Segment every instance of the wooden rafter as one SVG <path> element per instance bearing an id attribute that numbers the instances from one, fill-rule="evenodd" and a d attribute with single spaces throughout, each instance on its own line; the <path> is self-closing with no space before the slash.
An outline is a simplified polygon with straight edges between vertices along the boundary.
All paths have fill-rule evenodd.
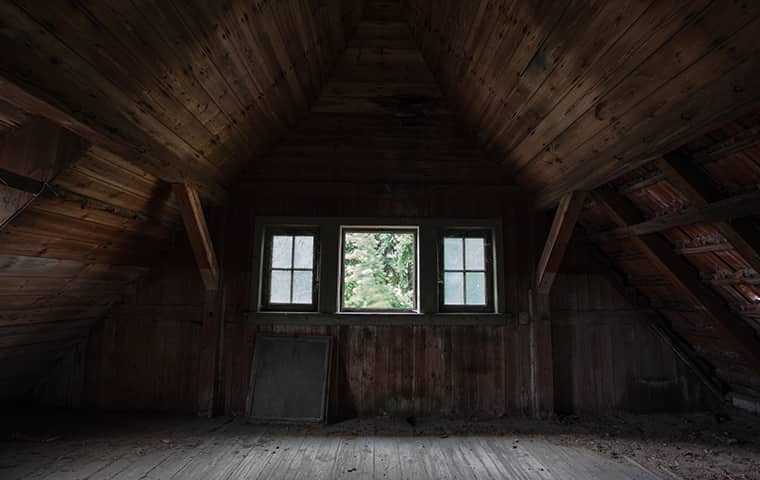
<path id="1" fill-rule="evenodd" d="M 538 264 L 536 279 L 537 292 L 547 294 L 550 290 L 559 268 L 586 198 L 586 192 L 571 192 L 562 198 L 556 211 L 551 228 Z"/>
<path id="2" fill-rule="evenodd" d="M 753 328 L 748 325 L 731 311 L 721 297 L 702 281 L 699 274 L 683 257 L 678 255 L 666 239 L 654 232 L 633 237 L 632 241 L 670 282 L 688 295 L 692 302 L 705 310 L 707 314 L 719 324 L 732 336 L 734 341 L 751 359 L 755 368 L 760 370 L 760 342 Z M 623 228 L 642 222 L 641 214 L 634 204 L 610 188 L 605 188 L 595 192 L 595 197 L 610 215 L 614 222 Z"/>
<path id="3" fill-rule="evenodd" d="M 726 222 L 732 219 L 737 219 L 760 214 L 760 191 L 755 191 L 705 205 L 701 207 L 692 207 L 683 212 L 657 217 L 646 221 L 639 215 L 637 221 L 623 225 L 613 230 L 593 235 L 594 240 L 604 241 L 626 238 L 656 233 L 696 223 Z M 746 228 L 748 238 L 753 227 L 749 222 Z M 733 222 L 734 227 L 741 222 Z"/>
<path id="4" fill-rule="evenodd" d="M 657 164 L 671 184 L 681 192 L 695 207 L 704 208 L 711 204 L 722 200 L 720 193 L 707 175 L 700 170 L 692 159 L 683 155 L 671 154 L 657 161 Z M 753 224 L 751 219 L 741 218 L 733 222 L 721 221 L 712 224 L 734 248 L 750 267 L 760 273 L 760 231 Z M 758 196 L 754 205 L 760 205 L 760 196 Z"/>
<path id="5" fill-rule="evenodd" d="M 185 183 L 173 185 L 173 190 L 179 204 L 185 227 L 205 286 L 208 291 L 216 291 L 218 288 L 219 272 L 217 260 L 199 196 L 195 188 Z"/>

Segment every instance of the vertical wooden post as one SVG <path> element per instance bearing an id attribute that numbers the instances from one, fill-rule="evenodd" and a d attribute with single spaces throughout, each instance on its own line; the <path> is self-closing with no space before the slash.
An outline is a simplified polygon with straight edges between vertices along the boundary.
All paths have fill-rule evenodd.
<path id="1" fill-rule="evenodd" d="M 541 418 L 548 418 L 554 416 L 554 385 L 552 332 L 549 291 L 533 288 L 529 288 L 528 292 L 530 325 L 529 335 L 530 341 L 530 355 L 533 417 Z M 543 238 L 543 234 L 546 230 L 534 213 L 534 217 L 531 222 L 531 241 L 527 251 L 531 251 L 543 258 L 541 244 L 538 239 Z M 538 278 L 538 271 L 544 263 L 540 259 L 537 266 L 534 262 L 535 270 L 531 272 L 530 278 Z M 549 235 L 555 232 L 556 218 Z M 566 218 L 564 213 L 559 217 Z"/>
<path id="2" fill-rule="evenodd" d="M 219 368 L 221 360 L 223 322 L 225 301 L 222 280 L 219 270 L 219 265 L 197 190 L 187 184 L 174 184 L 173 190 L 180 207 L 185 227 L 205 288 L 203 313 L 200 342 L 200 363 L 198 375 L 198 386 L 197 409 L 198 415 L 211 417 L 214 412 L 215 397 L 218 389 Z M 220 232 L 225 225 L 221 222 Z"/>

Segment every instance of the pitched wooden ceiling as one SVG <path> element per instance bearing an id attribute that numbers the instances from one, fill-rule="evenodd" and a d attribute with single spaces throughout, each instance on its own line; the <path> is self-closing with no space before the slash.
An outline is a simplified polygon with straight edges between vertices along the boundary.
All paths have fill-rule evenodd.
<path id="1" fill-rule="evenodd" d="M 760 3 L 740 1 L 676 0 L 566 1 L 562 0 L 514 1 L 403 0 L 421 50 L 445 92 L 483 143 L 496 152 L 519 184 L 538 191 L 542 205 L 552 205 L 567 191 L 592 188 L 697 138 L 715 126 L 757 106 L 759 98 L 760 58 L 756 39 L 760 33 Z"/>
<path id="2" fill-rule="evenodd" d="M 324 89 L 307 116 L 270 151 L 250 164 L 245 179 L 250 182 L 313 182 L 317 181 L 362 183 L 501 184 L 501 170 L 497 162 L 488 159 L 475 137 L 464 132 L 461 124 L 449 107 L 415 43 L 398 1 L 367 1 L 363 16 Z"/>

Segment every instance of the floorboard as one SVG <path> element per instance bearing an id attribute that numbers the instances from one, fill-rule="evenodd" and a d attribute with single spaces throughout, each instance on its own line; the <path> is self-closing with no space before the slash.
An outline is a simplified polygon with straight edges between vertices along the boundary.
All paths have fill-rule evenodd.
<path id="1" fill-rule="evenodd" d="M 167 419 L 153 417 L 114 425 L 105 422 L 47 443 L 13 441 L 4 443 L 0 449 L 0 479 L 146 480 L 151 479 L 205 479 L 209 480 L 248 479 L 414 479 L 551 480 L 560 479 L 657 480 L 653 474 L 628 462 L 616 462 L 584 448 L 558 445 L 541 438 L 528 435 L 502 435 L 423 433 L 401 428 L 387 428 L 388 424 L 364 421 L 337 427 L 249 424 L 240 419 Z"/>

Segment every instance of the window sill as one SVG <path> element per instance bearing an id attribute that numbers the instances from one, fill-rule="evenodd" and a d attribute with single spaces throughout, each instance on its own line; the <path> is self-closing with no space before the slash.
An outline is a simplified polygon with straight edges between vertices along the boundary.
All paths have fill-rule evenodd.
<path id="1" fill-rule="evenodd" d="M 247 312 L 245 322 L 250 325 L 290 325 L 319 326 L 342 325 L 379 326 L 400 326 L 428 325 L 432 326 L 461 325 L 493 325 L 497 326 L 510 324 L 512 317 L 511 313 L 440 313 L 428 314 L 424 313 L 402 312 L 381 313 L 365 312 L 322 313 L 316 312 L 305 313 L 287 312 Z"/>

